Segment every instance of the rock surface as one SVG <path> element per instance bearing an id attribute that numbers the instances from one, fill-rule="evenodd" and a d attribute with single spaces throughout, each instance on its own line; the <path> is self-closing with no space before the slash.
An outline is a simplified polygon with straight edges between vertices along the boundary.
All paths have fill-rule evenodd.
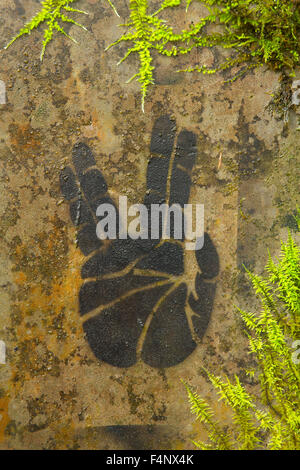
<path id="1" fill-rule="evenodd" d="M 85 0 L 77 4 L 91 13 L 85 20 L 88 32 L 72 27 L 71 34 L 79 41 L 78 46 L 62 37 L 56 37 L 47 49 L 44 62 L 40 62 L 41 30 L 18 41 L 1 56 L 0 78 L 6 85 L 6 104 L 0 104 L 0 235 L 0 293 L 1 297 L 0 338 L 6 345 L 6 364 L 0 364 L 0 449 L 33 449 L 178 449 L 193 448 L 191 439 L 203 438 L 202 430 L 190 414 L 182 379 L 194 386 L 203 396 L 211 401 L 220 418 L 226 423 L 230 415 L 218 402 L 202 371 L 203 366 L 218 374 L 238 374 L 245 380 L 244 368 L 252 362 L 247 353 L 247 343 L 235 309 L 236 304 L 250 310 L 256 307 L 252 292 L 243 272 L 243 265 L 260 274 L 267 260 L 267 248 L 273 256 L 279 253 L 280 238 L 286 239 L 288 229 L 295 230 L 293 216 L 299 196 L 299 137 L 296 113 L 291 109 L 288 130 L 284 132 L 283 123 L 266 110 L 271 95 L 278 86 L 278 75 L 262 68 L 231 84 L 224 84 L 224 76 L 183 75 L 175 73 L 179 62 L 157 60 L 157 85 L 152 88 L 145 105 L 145 115 L 141 112 L 138 84 L 125 84 L 137 65 L 134 60 L 116 66 L 124 51 L 115 48 L 107 52 L 103 51 L 119 34 L 118 24 L 128 15 L 125 3 L 120 6 L 121 21 L 104 2 Z M 173 351 L 160 355 L 156 352 L 162 343 L 164 322 L 158 323 L 156 337 L 144 358 L 142 354 L 130 363 L 113 365 L 96 357 L 86 337 L 94 330 L 84 328 L 79 313 L 79 292 L 82 284 L 81 271 L 87 254 L 80 251 L 75 242 L 79 232 L 71 223 L 68 203 L 63 198 L 60 185 L 60 172 L 73 165 L 72 150 L 79 142 L 88 145 L 108 186 L 111 200 L 126 195 L 131 204 L 143 202 L 147 189 L 147 167 L 156 150 L 150 145 L 153 126 L 161 116 L 171 116 L 176 136 L 188 130 L 196 139 L 196 158 L 190 170 L 190 202 L 205 205 L 205 227 L 218 254 L 219 270 L 214 273 L 216 288 L 212 310 L 204 334 L 198 338 L 197 348 L 188 343 L 182 357 Z M 0 21 L 2 47 L 37 9 L 37 1 L 2 0 L 2 13 Z M 187 252 L 184 263 L 185 281 L 192 292 L 200 265 L 193 252 Z M 142 310 L 139 298 L 123 308 L 125 314 Z M 173 21 L 190 22 L 197 11 L 191 8 L 186 20 L 180 11 Z M 211 51 L 205 51 L 207 64 L 214 59 Z"/>

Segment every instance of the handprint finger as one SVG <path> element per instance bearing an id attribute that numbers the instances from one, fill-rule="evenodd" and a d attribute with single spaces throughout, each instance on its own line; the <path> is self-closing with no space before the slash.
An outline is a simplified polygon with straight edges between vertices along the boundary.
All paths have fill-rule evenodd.
<path id="1" fill-rule="evenodd" d="M 167 224 L 168 229 L 167 232 L 170 237 L 176 239 L 184 240 L 184 222 L 183 211 L 185 204 L 188 204 L 190 195 L 191 181 L 191 172 L 195 162 L 197 153 L 196 142 L 196 137 L 194 133 L 185 130 L 179 133 L 176 145 L 176 149 L 174 157 L 170 159 L 170 166 L 168 178 L 166 201 L 170 210 L 170 215 L 168 215 Z"/>
<path id="2" fill-rule="evenodd" d="M 198 298 L 196 299 L 193 293 L 191 293 L 188 300 L 189 304 L 195 315 L 192 315 L 192 322 L 194 329 L 194 331 L 199 339 L 202 339 L 207 329 L 210 320 L 216 288 L 216 284 L 212 282 L 207 282 L 201 274 L 197 273 L 195 284 L 195 288 Z"/>
<path id="3" fill-rule="evenodd" d="M 198 264 L 201 269 L 203 279 L 212 279 L 218 275 L 220 266 L 219 257 L 216 249 L 209 235 L 206 232 L 204 235 L 204 244 L 202 249 L 195 252 L 196 257 Z"/>
<path id="4" fill-rule="evenodd" d="M 70 203 L 70 214 L 73 224 L 79 228 L 76 238 L 79 247 L 84 255 L 88 255 L 102 247 L 102 242 L 98 238 L 96 234 L 96 226 L 97 222 L 96 213 L 97 208 L 101 203 L 108 202 L 113 203 L 105 194 L 107 190 L 107 186 L 104 178 L 99 170 L 92 168 L 95 164 L 95 159 L 91 151 L 87 145 L 83 143 L 79 143 L 74 146 L 72 158 L 74 167 L 76 172 L 76 176 L 70 167 L 65 168 L 61 173 L 60 178 L 60 184 L 63 195 Z"/>
<path id="5" fill-rule="evenodd" d="M 152 204 L 161 202 L 165 199 L 170 160 L 173 151 L 176 127 L 175 121 L 166 115 L 157 119 L 153 127 L 150 149 L 151 154 L 151 158 L 148 164 L 147 173 L 147 191 L 144 202 L 146 206 Z"/>
<path id="6" fill-rule="evenodd" d="M 60 187 L 63 195 L 65 199 L 69 201 L 77 197 L 78 197 L 79 186 L 78 185 L 74 174 L 71 168 L 67 167 L 61 171 L 60 176 Z"/>
<path id="7" fill-rule="evenodd" d="M 191 184 L 191 174 L 197 155 L 196 138 L 195 134 L 184 130 L 178 136 L 170 183 L 169 205 L 178 204 L 184 209 L 184 204 L 188 204 L 189 200 Z"/>
<path id="8" fill-rule="evenodd" d="M 85 196 L 88 201 L 92 201 L 103 196 L 107 191 L 107 185 L 105 180 L 101 172 L 96 168 L 92 168 L 96 163 L 95 159 L 91 151 L 87 145 L 83 143 L 79 143 L 74 146 L 73 151 L 73 162 L 80 184 L 80 186 Z"/>
<path id="9" fill-rule="evenodd" d="M 72 157 L 73 164 L 75 168 L 77 174 L 79 178 L 84 174 L 87 169 L 95 165 L 96 163 L 94 156 L 91 150 L 85 143 L 80 142 L 76 144 L 75 144 L 73 148 Z"/>

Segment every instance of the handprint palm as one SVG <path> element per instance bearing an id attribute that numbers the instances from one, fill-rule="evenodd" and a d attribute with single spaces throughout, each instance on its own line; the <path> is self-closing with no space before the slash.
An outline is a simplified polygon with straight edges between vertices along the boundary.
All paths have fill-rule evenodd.
<path id="1" fill-rule="evenodd" d="M 152 367 L 169 367 L 180 363 L 193 352 L 206 330 L 212 309 L 215 290 L 214 280 L 219 270 L 219 258 L 209 235 L 204 234 L 204 247 L 195 253 L 199 269 L 192 286 L 186 277 L 184 261 L 184 239 L 156 240 L 117 239 L 103 242 L 96 237 L 96 211 L 100 204 L 107 203 L 114 204 L 107 194 L 107 185 L 100 171 L 95 168 L 95 160 L 89 147 L 81 143 L 74 147 L 73 158 L 75 173 L 69 166 L 61 173 L 61 189 L 66 199 L 70 201 L 70 211 L 73 224 L 79 225 L 78 244 L 84 255 L 89 256 L 82 269 L 83 284 L 79 294 L 80 313 L 83 319 L 83 327 L 91 348 L 97 358 L 117 367 L 128 367 L 134 365 L 140 358 Z M 151 156 L 147 172 L 147 190 L 144 201 L 145 206 L 164 203 L 178 204 L 183 208 L 189 201 L 191 182 L 191 172 L 197 155 L 195 134 L 184 130 L 179 134 L 174 153 L 175 123 L 167 115 L 156 120 L 153 130 L 151 144 Z"/>

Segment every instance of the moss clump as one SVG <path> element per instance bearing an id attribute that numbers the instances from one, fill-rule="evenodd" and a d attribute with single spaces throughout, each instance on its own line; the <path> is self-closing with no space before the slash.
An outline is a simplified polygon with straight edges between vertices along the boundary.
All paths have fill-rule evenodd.
<path id="1" fill-rule="evenodd" d="M 267 109 L 273 117 L 274 114 L 276 116 L 285 123 L 289 122 L 288 121 L 288 113 L 292 103 L 292 78 L 284 74 L 281 77 L 280 84 L 279 88 L 272 94 L 272 98 L 270 102 L 267 107 Z"/>
<path id="2" fill-rule="evenodd" d="M 197 71 L 203 73 L 214 73 L 237 66 L 246 65 L 240 73 L 233 77 L 233 80 L 248 70 L 265 64 L 276 71 L 288 71 L 291 75 L 299 64 L 300 52 L 300 13 L 298 0 L 229 0 L 187 0 L 186 9 L 194 1 L 198 1 L 207 8 L 208 14 L 204 17 L 200 17 L 190 24 L 189 28 L 183 30 L 178 34 L 174 33 L 172 25 L 159 18 L 159 14 L 166 9 L 179 7 L 183 0 L 164 0 L 158 10 L 153 12 L 147 0 L 129 0 L 130 16 L 124 26 L 126 31 L 113 45 L 124 43 L 128 44 L 128 50 L 121 62 L 126 59 L 132 54 L 137 54 L 140 62 L 139 69 L 132 77 L 137 79 L 141 85 L 142 107 L 150 85 L 154 83 L 153 52 L 170 57 L 189 53 L 195 48 L 220 46 L 226 49 L 231 49 L 233 53 L 232 57 L 228 58 L 216 68 L 210 69 L 204 64 L 188 67 L 185 71 Z M 43 0 L 42 5 L 42 10 L 29 22 L 7 46 L 23 35 L 28 34 L 42 23 L 46 23 L 47 27 L 45 31 L 41 59 L 44 54 L 46 46 L 51 40 L 55 30 L 69 37 L 62 27 L 58 22 L 67 22 L 82 26 L 64 15 L 63 10 L 84 13 L 68 6 L 78 0 Z M 218 26 L 218 32 L 208 32 L 208 26 Z M 116 11 L 110 0 L 108 1 Z"/>
<path id="3" fill-rule="evenodd" d="M 280 71 L 288 69 L 293 73 L 295 68 L 299 65 L 300 51 L 300 15 L 298 2 L 289 0 L 242 0 L 200 0 L 207 7 L 210 13 L 205 20 L 205 24 L 216 24 L 222 26 L 222 32 L 207 35 L 203 33 L 203 25 L 193 40 L 196 46 L 213 46 L 217 45 L 233 49 L 236 53 L 234 59 L 230 59 L 223 64 L 219 68 L 231 67 L 232 63 L 248 63 L 250 67 L 266 64 L 273 69 Z M 201 65 L 196 70 L 207 72 L 206 67 Z M 191 30 L 197 29 L 197 24 Z"/>
<path id="4" fill-rule="evenodd" d="M 153 73 L 152 52 L 156 50 L 159 54 L 171 57 L 189 53 L 195 48 L 220 46 L 226 49 L 232 49 L 234 55 L 227 59 L 217 67 L 213 69 L 208 68 L 205 64 L 199 64 L 184 70 L 189 72 L 194 71 L 211 74 L 237 66 L 246 65 L 240 74 L 236 75 L 233 80 L 250 69 L 266 64 L 271 68 L 278 71 L 288 71 L 292 74 L 299 63 L 300 53 L 300 17 L 299 6 L 296 1 L 284 0 L 257 0 L 254 4 L 253 0 L 196 0 L 207 7 L 208 15 L 200 18 L 178 34 L 174 34 L 173 28 L 157 17 L 162 10 L 177 7 L 181 4 L 181 0 L 165 0 L 157 12 L 151 14 L 147 0 L 130 0 L 131 17 L 125 26 L 130 29 L 113 45 L 126 42 L 130 44 L 128 51 L 122 61 L 126 59 L 131 53 L 138 53 L 140 60 L 139 72 L 133 76 L 141 83 L 143 104 L 149 85 L 153 83 Z M 209 25 L 220 26 L 220 32 L 207 33 Z M 190 4 L 193 0 L 187 0 L 187 9 Z"/>

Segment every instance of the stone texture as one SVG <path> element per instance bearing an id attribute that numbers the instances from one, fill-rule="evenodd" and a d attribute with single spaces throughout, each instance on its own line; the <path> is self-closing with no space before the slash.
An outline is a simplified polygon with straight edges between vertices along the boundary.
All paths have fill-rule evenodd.
<path id="1" fill-rule="evenodd" d="M 241 325 L 235 310 L 235 304 L 255 309 L 255 301 L 242 271 L 242 264 L 261 274 L 267 258 L 267 247 L 273 256 L 279 253 L 280 238 L 286 238 L 288 228 L 294 229 L 292 216 L 298 199 L 299 151 L 296 114 L 291 109 L 288 133 L 283 131 L 283 122 L 269 115 L 265 108 L 278 84 L 278 75 L 262 68 L 231 84 L 224 84 L 224 76 L 183 75 L 175 73 L 178 62 L 158 59 L 157 86 L 152 88 L 145 105 L 145 115 L 141 112 L 138 84 L 124 84 L 134 72 L 137 62 L 133 59 L 116 67 L 123 52 L 118 47 L 104 53 L 105 47 L 118 37 L 120 21 L 105 3 L 86 0 L 77 4 L 91 13 L 84 21 L 89 33 L 72 26 L 71 33 L 80 43 L 76 46 L 62 37 L 56 37 L 47 50 L 44 61 L 40 64 L 41 30 L 19 41 L 1 55 L 0 79 L 6 84 L 7 102 L 0 105 L 0 138 L 1 236 L 0 291 L 1 295 L 0 336 L 7 348 L 7 363 L 0 366 L 0 449 L 64 449 L 68 448 L 127 449 L 159 448 L 170 449 L 194 448 L 190 440 L 204 436 L 200 426 L 193 421 L 181 379 L 193 385 L 206 398 L 210 400 L 224 423 L 231 415 L 217 400 L 202 371 L 203 366 L 217 373 L 239 374 L 245 380 L 244 369 L 250 361 Z M 177 122 L 177 133 L 185 129 L 197 135 L 198 157 L 193 168 L 190 202 L 205 204 L 205 228 L 212 238 L 221 259 L 212 317 L 205 335 L 193 353 L 178 365 L 168 368 L 152 368 L 141 360 L 129 368 L 118 368 L 97 360 L 84 336 L 78 309 L 78 293 L 82 281 L 80 271 L 85 259 L 75 244 L 76 232 L 70 221 L 68 205 L 63 199 L 59 184 L 60 172 L 72 162 L 72 147 L 79 142 L 86 142 L 93 151 L 97 165 L 107 180 L 112 200 L 126 194 L 132 204 L 142 202 L 146 188 L 146 175 L 152 127 L 156 119 L 165 114 L 171 115 Z M 1 21 L 1 47 L 36 10 L 38 1 L 3 0 Z M 188 252 L 184 262 L 189 284 L 193 284 L 198 267 L 193 252 Z M 174 13 L 174 22 L 190 22 L 197 10 L 193 7 L 186 18 L 180 12 Z M 124 2 L 118 9 L 123 19 L 129 14 Z M 204 51 L 206 63 L 215 59 L 211 51 Z M 184 65 L 186 58 L 180 58 L 179 68 Z M 196 54 L 188 60 L 198 61 Z"/>

